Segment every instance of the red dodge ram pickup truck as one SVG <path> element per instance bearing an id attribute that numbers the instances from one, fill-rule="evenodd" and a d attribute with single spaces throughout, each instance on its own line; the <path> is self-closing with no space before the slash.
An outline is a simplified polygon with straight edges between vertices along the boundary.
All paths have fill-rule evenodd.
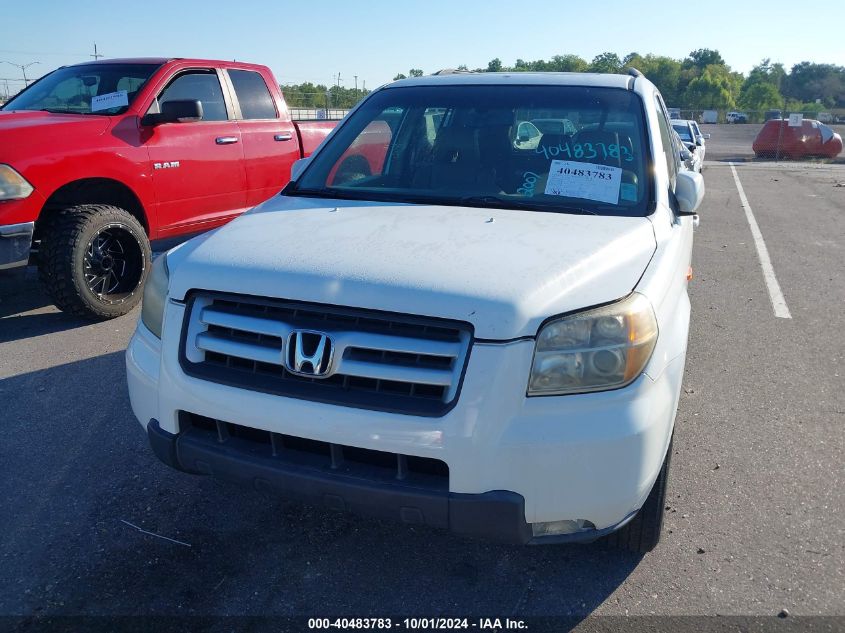
<path id="1" fill-rule="evenodd" d="M 273 195 L 289 181 L 292 162 L 309 155 L 337 123 L 325 121 L 293 122 L 278 85 L 268 67 L 244 63 L 188 59 L 114 59 L 59 68 L 32 84 L 0 109 L 0 269 L 37 262 L 42 282 L 58 308 L 83 317 L 108 318 L 124 314 L 137 304 L 151 263 L 151 242 L 215 228 Z"/>

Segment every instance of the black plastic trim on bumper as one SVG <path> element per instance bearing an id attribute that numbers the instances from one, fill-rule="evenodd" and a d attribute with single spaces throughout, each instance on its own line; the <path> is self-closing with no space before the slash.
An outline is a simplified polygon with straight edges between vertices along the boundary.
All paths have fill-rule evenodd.
<path id="1" fill-rule="evenodd" d="M 30 222 L 12 225 L 0 225 L 0 270 L 26 265 L 29 260 L 34 230 L 34 222 Z"/>
<path id="2" fill-rule="evenodd" d="M 159 459 L 169 466 L 190 473 L 208 475 L 258 490 L 275 492 L 305 502 L 383 519 L 391 519 L 410 524 L 422 524 L 451 530 L 455 533 L 508 543 L 525 544 L 532 540 L 531 526 L 525 521 L 524 497 L 512 491 L 492 491 L 480 494 L 465 494 L 419 488 L 340 475 L 309 467 L 233 450 L 224 444 L 212 444 L 187 434 L 174 435 L 162 430 L 157 420 L 152 419 L 147 426 L 148 437 L 153 451 Z"/>

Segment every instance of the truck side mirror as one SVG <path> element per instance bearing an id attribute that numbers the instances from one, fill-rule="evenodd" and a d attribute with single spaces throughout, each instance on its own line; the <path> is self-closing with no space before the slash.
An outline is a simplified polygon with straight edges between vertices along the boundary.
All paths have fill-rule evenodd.
<path id="1" fill-rule="evenodd" d="M 684 171 L 679 171 L 676 177 L 675 198 L 677 199 L 679 208 L 679 215 L 685 216 L 694 215 L 696 211 L 703 199 L 705 191 L 703 177 L 698 172 Z"/>
<path id="2" fill-rule="evenodd" d="M 142 125 L 152 126 L 164 123 L 179 123 L 192 122 L 202 120 L 203 116 L 203 110 L 202 103 L 198 100 L 171 100 L 161 104 L 161 113 L 150 113 L 144 116 L 141 121 Z"/>

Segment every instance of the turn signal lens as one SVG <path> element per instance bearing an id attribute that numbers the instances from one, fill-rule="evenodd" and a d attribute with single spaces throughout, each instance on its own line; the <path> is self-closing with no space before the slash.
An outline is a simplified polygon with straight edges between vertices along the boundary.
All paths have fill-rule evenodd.
<path id="1" fill-rule="evenodd" d="M 4 200 L 23 199 L 28 197 L 34 190 L 31 184 L 13 168 L 8 165 L 0 164 L 0 200 Z"/>
<path id="2" fill-rule="evenodd" d="M 143 323 L 156 337 L 161 338 L 164 314 L 169 283 L 169 270 L 167 264 L 167 255 L 163 254 L 154 261 L 149 277 L 146 282 L 143 295 L 141 319 Z"/>

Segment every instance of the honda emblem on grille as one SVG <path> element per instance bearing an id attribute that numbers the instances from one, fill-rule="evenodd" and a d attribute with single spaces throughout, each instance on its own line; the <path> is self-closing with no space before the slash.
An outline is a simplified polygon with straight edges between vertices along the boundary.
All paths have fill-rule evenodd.
<path id="1" fill-rule="evenodd" d="M 319 378 L 328 376 L 331 368 L 334 347 L 331 338 L 325 333 L 307 330 L 295 330 L 289 335 L 285 352 L 285 366 L 287 370 L 296 375 Z"/>

